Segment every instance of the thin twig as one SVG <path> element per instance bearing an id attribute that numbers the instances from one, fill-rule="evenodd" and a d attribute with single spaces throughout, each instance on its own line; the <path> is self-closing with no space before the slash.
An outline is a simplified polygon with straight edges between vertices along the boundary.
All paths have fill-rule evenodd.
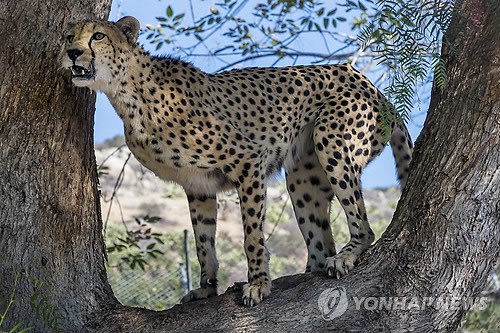
<path id="1" fill-rule="evenodd" d="M 355 54 L 355 52 L 351 52 L 343 54 L 337 55 L 333 55 L 325 54 L 310 52 L 300 52 L 294 53 L 288 52 L 284 52 L 282 57 L 288 57 L 292 58 L 299 57 L 313 57 L 320 58 L 324 60 L 344 60 L 350 57 Z M 234 66 L 251 60 L 268 57 L 274 57 L 277 55 L 274 53 L 267 54 L 261 54 L 249 56 L 239 60 L 233 62 L 225 66 L 221 67 L 218 71 L 224 71 L 229 69 Z M 373 53 L 364 53 L 359 57 L 364 57 L 373 56 Z"/>
<path id="2" fill-rule="evenodd" d="M 106 238 L 106 234 L 107 226 L 109 219 L 113 202 L 117 194 L 117 193 L 123 182 L 124 176 L 125 168 L 128 162 L 131 157 L 131 153 L 129 153 L 122 167 L 115 183 L 111 197 L 107 200 L 103 198 L 104 201 L 110 203 L 107 211 L 106 218 L 104 224 L 104 238 Z M 121 212 L 121 207 L 119 204 L 120 210 Z M 122 217 L 123 219 L 123 214 Z"/>
<path id="3" fill-rule="evenodd" d="M 284 201 L 280 214 L 278 217 L 278 218 L 274 224 L 272 229 L 270 233 L 268 235 L 266 239 L 267 242 L 273 234 L 282 218 L 288 202 L 290 200 L 289 196 L 288 199 Z M 281 198 L 286 191 L 281 192 L 281 193 L 279 197 Z"/>
<path id="4" fill-rule="evenodd" d="M 126 147 L 126 144 L 123 144 L 118 147 L 111 153 L 107 156 L 105 158 L 98 166 L 97 169 L 99 170 L 103 166 L 106 161 L 116 153 L 125 147 Z"/>

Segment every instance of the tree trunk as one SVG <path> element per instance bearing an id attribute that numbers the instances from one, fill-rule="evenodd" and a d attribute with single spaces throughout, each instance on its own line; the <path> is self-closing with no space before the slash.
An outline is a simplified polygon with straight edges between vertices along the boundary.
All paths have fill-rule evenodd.
<path id="1" fill-rule="evenodd" d="M 218 297 L 178 306 L 162 312 L 118 306 L 105 279 L 103 245 L 97 198 L 95 165 L 92 153 L 91 130 L 91 109 L 81 105 L 89 96 L 85 91 L 75 95 L 57 71 L 56 52 L 36 53 L 43 49 L 56 50 L 60 42 L 53 32 L 50 41 L 43 36 L 24 36 L 35 20 L 7 20 L 19 23 L 19 30 L 3 27 L 0 31 L 8 31 L 7 48 L 9 54 L 2 52 L 0 66 L 10 65 L 2 82 L 0 132 L 0 252 L 1 259 L 0 299 L 6 299 L 12 287 L 15 272 L 21 270 L 46 282 L 42 289 L 48 301 L 60 309 L 64 331 L 81 331 L 83 326 L 94 332 L 171 332 L 208 331 L 242 332 L 263 331 L 360 331 L 365 332 L 454 331 L 471 303 L 452 302 L 451 307 L 444 307 L 423 297 L 473 297 L 478 295 L 500 251 L 500 36 L 499 7 L 489 0 L 457 0 L 457 10 L 442 51 L 447 63 L 449 84 L 444 93 L 434 88 L 429 114 L 422 133 L 417 143 L 409 179 L 392 223 L 380 241 L 361 257 L 361 264 L 341 280 L 332 280 L 321 274 L 304 274 L 281 278 L 273 282 L 273 294 L 256 307 L 249 309 L 242 306 L 240 291 L 235 288 Z M 17 292 L 10 324 L 23 321 L 42 329 L 44 323 L 32 319 L 33 312 L 28 302 L 34 291 L 31 280 L 22 280 Z M 324 290 L 342 286 L 349 302 L 344 314 L 332 320 L 322 319 L 330 314 L 320 311 L 318 300 Z M 367 303 L 357 309 L 360 297 L 415 297 L 418 310 L 405 303 L 398 309 L 383 306 L 375 309 Z M 38 26 L 65 26 L 64 18 L 57 20 L 47 15 L 47 22 Z M 30 46 L 23 49 L 17 46 L 19 40 Z M 10 18 L 18 9 L 10 4 Z"/>
<path id="2" fill-rule="evenodd" d="M 97 177 L 93 146 L 93 120 L 95 95 L 87 90 L 73 88 L 69 79 L 65 79 L 59 65 L 58 56 L 63 44 L 66 29 L 71 22 L 94 17 L 107 17 L 111 0 L 91 0 L 75 1 L 53 0 L 44 1 L 26 0 L 2 0 L 0 6 L 0 247 L 0 314 L 4 311 L 17 277 L 17 287 L 14 293 L 15 298 L 1 331 L 23 322 L 22 327 L 32 326 L 34 332 L 56 331 L 59 326 L 63 332 L 81 332 L 91 312 L 117 303 L 108 284 L 105 271 L 101 222 L 96 181 Z M 62 317 L 57 323 L 54 316 Z"/>

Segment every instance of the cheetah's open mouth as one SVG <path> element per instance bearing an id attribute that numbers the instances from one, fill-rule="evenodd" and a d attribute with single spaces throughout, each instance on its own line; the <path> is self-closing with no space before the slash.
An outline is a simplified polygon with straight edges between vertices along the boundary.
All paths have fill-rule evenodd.
<path id="1" fill-rule="evenodd" d="M 94 67 L 91 63 L 88 68 L 85 68 L 81 66 L 73 65 L 71 68 L 72 73 L 72 77 L 73 79 L 84 80 L 89 80 L 93 78 L 95 74 Z"/>

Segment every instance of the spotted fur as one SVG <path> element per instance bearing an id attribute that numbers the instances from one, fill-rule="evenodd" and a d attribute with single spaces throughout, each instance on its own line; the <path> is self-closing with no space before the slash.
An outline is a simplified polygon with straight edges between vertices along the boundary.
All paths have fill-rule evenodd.
<path id="1" fill-rule="evenodd" d="M 127 145 L 139 161 L 162 179 L 180 184 L 187 194 L 201 272 L 200 288 L 189 293 L 183 302 L 216 295 L 218 263 L 215 252 L 217 205 L 216 196 L 218 192 L 236 188 L 239 196 L 244 230 L 244 246 L 248 262 L 248 283 L 243 286 L 243 303 L 251 307 L 270 294 L 269 255 L 264 242 L 263 225 L 265 217 L 266 187 L 268 179 L 283 168 L 286 172 L 286 181 L 299 225 L 308 249 L 307 271 L 324 270 L 331 276 L 340 277 L 352 269 L 357 258 L 375 239 L 368 223 L 360 185 L 361 170 L 385 147 L 381 126 L 381 113 L 386 101 L 380 92 L 361 74 L 349 65 L 323 65 L 276 68 L 248 68 L 213 74 L 208 74 L 185 62 L 167 57 L 153 57 L 136 44 L 139 27 L 138 20 L 126 16 L 117 22 L 93 21 L 81 22 L 69 31 L 62 66 L 72 70 L 74 84 L 105 92 L 123 122 Z M 395 156 L 401 185 L 405 185 L 412 149 L 411 140 L 405 127 L 394 118 L 390 142 Z M 331 200 L 335 197 L 340 201 L 347 217 L 351 240 L 337 254 L 330 226 L 329 213 Z"/>

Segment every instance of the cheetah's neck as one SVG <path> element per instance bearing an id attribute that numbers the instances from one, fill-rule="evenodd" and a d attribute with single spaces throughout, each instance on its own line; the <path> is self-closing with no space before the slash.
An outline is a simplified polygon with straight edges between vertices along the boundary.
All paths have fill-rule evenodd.
<path id="1" fill-rule="evenodd" d="M 202 89 L 208 75 L 190 64 L 181 60 L 167 57 L 158 57 L 152 56 L 139 45 L 132 52 L 126 63 L 106 89 L 102 89 L 112 103 L 120 117 L 124 118 L 132 112 L 136 113 L 145 112 L 148 107 L 154 112 L 161 109 L 165 116 L 165 111 L 175 111 L 183 99 Z"/>

